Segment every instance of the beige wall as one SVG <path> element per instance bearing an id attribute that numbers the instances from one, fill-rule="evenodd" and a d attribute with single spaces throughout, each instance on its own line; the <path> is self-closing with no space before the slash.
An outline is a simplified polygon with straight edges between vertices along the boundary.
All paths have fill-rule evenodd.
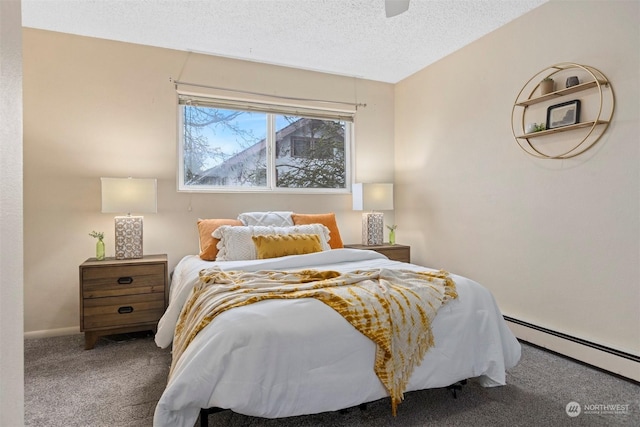
<path id="1" fill-rule="evenodd" d="M 345 242 L 360 242 L 360 214 L 351 210 L 351 197 L 346 195 L 193 194 L 176 192 L 177 114 L 175 90 L 169 79 L 281 95 L 366 103 L 356 116 L 356 180 L 366 182 L 393 180 L 393 86 L 389 84 L 255 63 L 30 29 L 24 29 L 24 110 L 25 331 L 37 336 L 42 332 L 67 333 L 78 330 L 78 265 L 95 254 L 95 240 L 87 235 L 91 230 L 106 231 L 107 255 L 113 256 L 113 215 L 100 213 L 100 176 L 158 178 L 158 213 L 145 215 L 144 253 L 168 253 L 171 269 L 184 255 L 198 253 L 196 218 L 235 218 L 239 212 L 258 210 L 290 210 L 300 212 L 336 212 Z"/>
<path id="2" fill-rule="evenodd" d="M 639 2 L 572 2 L 552 1 L 408 78 L 396 85 L 395 109 L 396 171 L 396 217 L 399 242 L 412 244 L 413 261 L 445 269 L 474 278 L 492 290 L 505 315 L 636 355 L 640 354 L 640 221 L 639 88 L 640 17 Z M 577 62 L 597 67 L 611 80 L 616 96 L 616 109 L 612 124 L 602 139 L 588 152 L 571 160 L 538 160 L 523 153 L 512 137 L 510 115 L 515 97 L 528 79 L 548 66 L 562 62 Z"/>
<path id="3" fill-rule="evenodd" d="M 23 255 L 22 159 L 22 56 L 21 1 L 0 1 L 0 426 L 19 426 L 23 424 L 24 413 L 23 336 Z"/>

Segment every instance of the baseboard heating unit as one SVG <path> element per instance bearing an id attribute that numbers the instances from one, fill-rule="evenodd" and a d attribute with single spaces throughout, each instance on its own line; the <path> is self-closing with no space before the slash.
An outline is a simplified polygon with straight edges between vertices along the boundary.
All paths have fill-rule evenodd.
<path id="1" fill-rule="evenodd" d="M 626 352 L 546 328 L 507 316 L 503 316 L 511 330 L 518 339 L 596 368 L 636 383 L 640 383 L 640 356 Z"/>

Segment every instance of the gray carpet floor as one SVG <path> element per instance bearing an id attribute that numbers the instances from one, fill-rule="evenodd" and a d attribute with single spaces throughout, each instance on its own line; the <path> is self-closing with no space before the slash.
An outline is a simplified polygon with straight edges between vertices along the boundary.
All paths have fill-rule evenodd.
<path id="1" fill-rule="evenodd" d="M 344 411 L 272 420 L 245 416 L 228 411 L 209 415 L 209 426 L 299 427 L 324 426 L 346 427 L 369 426 L 608 426 L 640 426 L 640 386 L 523 343 L 523 354 L 520 364 L 509 372 L 506 386 L 486 389 L 472 379 L 458 392 L 456 400 L 446 388 L 406 393 L 396 417 L 391 417 L 389 399 L 383 399 L 368 404 L 365 410 L 354 408 Z M 25 340 L 25 422 L 27 426 L 50 427 L 64 426 L 119 427 L 152 426 L 154 408 L 165 386 L 170 360 L 170 351 L 157 348 L 150 335 L 133 334 L 100 339 L 94 350 L 84 351 L 83 335 Z M 565 407 L 572 401 L 581 404 L 582 413 L 575 417 L 568 417 Z M 628 409 L 606 413 L 601 405 L 620 405 Z"/>

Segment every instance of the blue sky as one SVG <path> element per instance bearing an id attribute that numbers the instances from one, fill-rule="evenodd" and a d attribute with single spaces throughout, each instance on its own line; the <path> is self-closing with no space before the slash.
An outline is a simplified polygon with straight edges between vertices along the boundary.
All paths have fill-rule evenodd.
<path id="1" fill-rule="evenodd" d="M 205 129 L 203 133 L 208 139 L 211 146 L 221 148 L 224 153 L 230 155 L 247 147 L 247 143 L 228 127 L 219 124 Z M 236 125 L 245 130 L 252 132 L 256 142 L 266 138 L 266 132 L 267 114 L 256 112 L 245 112 L 233 120 Z M 281 129 L 289 124 L 282 115 L 276 115 L 276 129 Z M 212 159 L 206 163 L 207 167 L 211 167 L 215 166 L 221 162 L 219 159 Z"/>

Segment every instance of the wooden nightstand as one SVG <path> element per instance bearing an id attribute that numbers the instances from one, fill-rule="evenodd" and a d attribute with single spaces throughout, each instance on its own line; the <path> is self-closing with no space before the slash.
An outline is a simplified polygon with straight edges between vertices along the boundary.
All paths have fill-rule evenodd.
<path id="1" fill-rule="evenodd" d="M 387 243 L 380 245 L 373 245 L 351 244 L 344 245 L 345 248 L 357 249 L 366 250 L 372 250 L 382 254 L 386 256 L 391 260 L 409 263 L 410 261 L 410 246 L 395 244 L 391 245 Z"/>
<path id="2" fill-rule="evenodd" d="M 79 266 L 80 312 L 80 330 L 85 332 L 85 349 L 92 349 L 100 336 L 149 330 L 156 331 L 158 322 L 165 310 L 168 298 L 168 268 L 167 255 L 161 255 L 148 255 L 138 259 L 117 260 L 111 257 L 99 262 L 94 258 L 90 258 Z"/>

